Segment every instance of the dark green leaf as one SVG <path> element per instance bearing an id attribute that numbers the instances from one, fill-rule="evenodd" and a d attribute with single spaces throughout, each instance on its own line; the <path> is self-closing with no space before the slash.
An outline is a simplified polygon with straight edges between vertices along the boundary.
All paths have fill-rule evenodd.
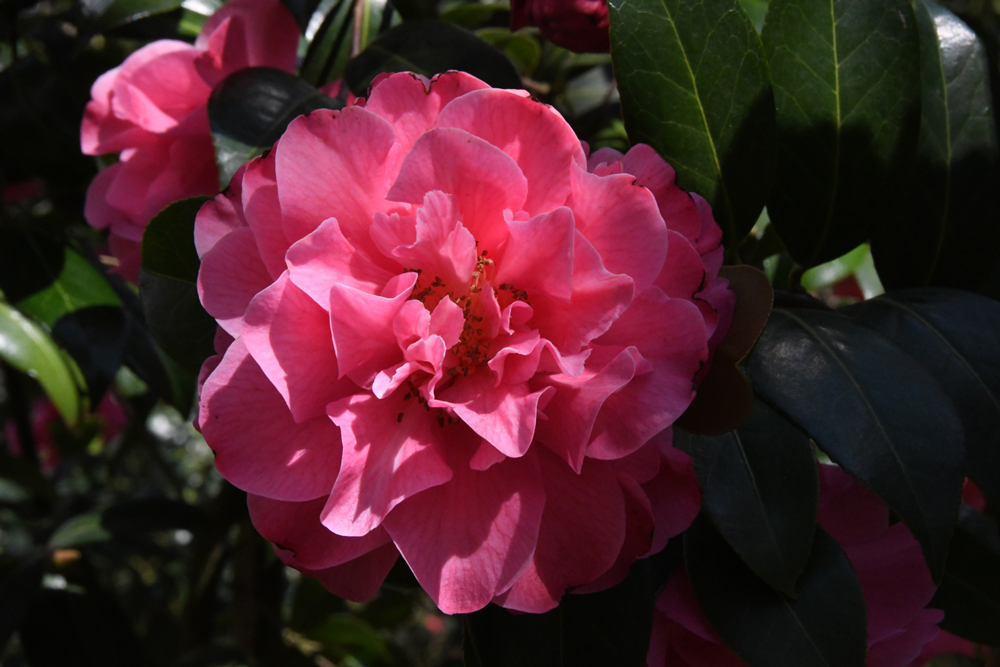
<path id="1" fill-rule="evenodd" d="M 111 384 L 122 363 L 129 333 L 129 328 L 122 310 L 119 306 L 91 306 L 74 311 L 61 317 L 52 328 L 52 337 L 76 362 L 88 387 L 91 407 L 96 407 Z"/>
<path id="2" fill-rule="evenodd" d="M 740 0 L 741 5 L 759 33 L 762 29 L 768 5 L 768 0 Z"/>
<path id="3" fill-rule="evenodd" d="M 1 229 L 0 234 L 0 288 L 9 302 L 16 303 L 43 292 L 57 280 L 62 272 L 70 251 L 48 238 L 34 234 L 28 234 L 10 229 Z"/>
<path id="4" fill-rule="evenodd" d="M 311 18 L 321 3 L 321 0 L 282 0 L 283 4 L 287 7 L 299 26 L 302 32 L 305 32 L 309 24 Z"/>
<path id="5" fill-rule="evenodd" d="M 438 21 L 420 20 L 405 22 L 381 35 L 347 65 L 345 79 L 355 95 L 365 95 L 373 79 L 380 73 L 407 71 L 430 76 L 450 70 L 466 71 L 496 88 L 521 88 L 521 80 L 517 70 L 502 52 L 469 32 L 455 25 Z"/>
<path id="6" fill-rule="evenodd" d="M 196 197 L 171 204 L 154 218 L 146 228 L 143 241 L 143 264 L 140 273 L 140 293 L 144 315 L 152 336 L 164 351 L 182 367 L 196 375 L 205 358 L 214 353 L 213 342 L 217 324 L 204 310 L 198 298 L 196 285 L 199 262 L 194 245 L 194 222 L 197 211 L 208 198 Z"/>
<path id="7" fill-rule="evenodd" d="M 893 292 L 854 306 L 845 311 L 876 329 L 922 363 L 941 384 L 949 395 L 962 420 L 965 434 L 966 472 L 994 503 L 1000 503 L 1000 373 L 1000 349 L 997 345 L 997 336 L 1000 331 L 1000 304 L 991 299 L 966 292 L 941 288 L 925 288 Z"/>
<path id="8" fill-rule="evenodd" d="M 775 310 L 747 363 L 748 375 L 758 394 L 806 431 L 832 460 L 871 489 L 904 520 L 921 545 L 935 580 L 941 579 L 947 546 L 955 523 L 964 477 L 963 435 L 960 418 L 938 382 L 917 361 L 879 333 L 843 314 L 813 309 Z"/>
<path id="9" fill-rule="evenodd" d="M 760 578 L 789 596 L 794 598 L 796 581 L 806 565 L 812 543 L 818 505 L 819 488 L 815 460 L 809 438 L 761 401 L 755 401 L 749 417 L 738 429 L 722 436 L 694 436 L 675 429 L 674 445 L 693 456 L 695 471 L 702 489 L 702 508 L 729 544 Z"/>
<path id="10" fill-rule="evenodd" d="M 962 516 L 950 547 L 945 574 L 929 607 L 945 610 L 945 619 L 939 624 L 944 630 L 978 643 L 1000 646 L 1000 537 L 994 524 L 970 507 L 963 507 Z"/>
<path id="11" fill-rule="evenodd" d="M 499 49 L 515 64 L 524 76 L 530 76 L 539 63 L 541 52 L 541 48 L 538 42 L 530 36 L 522 33 L 513 33 L 507 28 L 494 28 L 484 28 L 476 32 L 477 36 Z M 606 100 L 608 96 L 608 89 L 606 85 L 602 91 L 602 100 Z M 490 5 L 466 5 L 462 7 L 490 7 Z M 575 110 L 579 108 L 574 105 Z M 590 70 L 598 72 L 600 70 Z"/>
<path id="12" fill-rule="evenodd" d="M 730 647 L 751 667 L 863 667 L 866 663 L 866 612 L 860 584 L 849 560 L 836 542 L 822 528 L 816 528 L 808 563 L 799 580 L 796 599 L 792 599 L 767 586 L 752 573 L 702 515 L 684 535 L 685 560 L 692 587 L 707 618 Z"/>
<path id="13" fill-rule="evenodd" d="M 909 0 L 771 0 L 762 35 L 774 90 L 778 129 L 778 168 L 767 210 L 792 257 L 806 268 L 836 258 L 864 242 L 882 215 L 877 205 L 885 198 L 886 182 L 911 155 L 919 128 L 920 98 L 919 41 L 916 22 Z"/>
<path id="14" fill-rule="evenodd" d="M 51 328 L 63 317 L 84 308 L 105 306 L 116 307 L 120 305 L 120 300 L 101 274 L 78 253 L 67 247 L 64 250 L 65 259 L 56 266 L 33 263 L 31 272 L 44 275 L 49 271 L 58 269 L 55 280 L 45 288 L 16 302 L 18 309 Z"/>
<path id="15" fill-rule="evenodd" d="M 244 68 L 230 75 L 214 87 L 208 102 L 208 111 L 220 174 L 220 184 L 228 184 L 233 175 L 242 164 L 272 146 L 284 132 L 288 124 L 298 116 L 322 108 L 340 108 L 340 104 L 323 94 L 301 79 L 281 70 L 265 67 Z"/>
<path id="16" fill-rule="evenodd" d="M 612 53 L 627 131 L 632 141 L 650 144 L 676 169 L 680 186 L 706 197 L 724 233 L 726 247 L 734 247 L 750 231 L 764 206 L 773 176 L 774 105 L 760 38 L 737 0 L 613 0 L 610 4 Z"/>
<path id="17" fill-rule="evenodd" d="M 68 520 L 53 532 L 49 539 L 47 546 L 52 549 L 70 548 L 109 540 L 111 536 L 110 532 L 101 525 L 101 514 L 97 512 L 79 515 Z"/>
<path id="18" fill-rule="evenodd" d="M 299 75 L 306 81 L 314 85 L 321 85 L 340 79 L 351 55 L 353 15 L 354 3 L 350 0 L 336 0 L 326 12 L 320 25 L 313 36 L 301 65 Z"/>
<path id="19" fill-rule="evenodd" d="M 466 664 L 482 667 L 506 667 L 513 664 L 522 667 L 547 667 L 577 665 L 612 665 L 624 667 L 645 665 L 652 625 L 653 604 L 655 591 L 648 562 L 640 561 L 635 564 L 624 582 L 606 591 L 584 595 L 566 595 L 558 608 L 544 614 L 515 614 L 492 604 L 481 610 L 465 617 Z"/>
<path id="20" fill-rule="evenodd" d="M 80 398 L 74 370 L 70 365 L 71 361 L 64 357 L 52 339 L 37 325 L 6 303 L 0 302 L 0 358 L 14 368 L 31 376 L 41 385 L 66 422 L 72 426 L 79 418 Z"/>
<path id="21" fill-rule="evenodd" d="M 874 234 L 872 248 L 881 281 L 890 289 L 928 285 L 938 285 L 970 289 L 978 289 L 997 260 L 1000 230 L 997 220 L 998 197 L 997 180 L 997 142 L 990 91 L 990 67 L 984 47 L 971 29 L 952 13 L 929 0 L 918 0 L 914 5 L 921 41 L 922 115 L 917 155 L 904 182 L 903 196 Z"/>
<path id="22" fill-rule="evenodd" d="M 84 3 L 93 13 L 97 14 L 97 31 L 106 31 L 147 17 L 172 11 L 177 9 L 182 5 L 182 0 L 88 0 Z"/>

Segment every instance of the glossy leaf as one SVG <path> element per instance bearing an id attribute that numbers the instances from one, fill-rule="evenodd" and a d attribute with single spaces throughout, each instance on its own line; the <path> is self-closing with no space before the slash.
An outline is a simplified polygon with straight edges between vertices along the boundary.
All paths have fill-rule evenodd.
<path id="1" fill-rule="evenodd" d="M 684 535 L 685 562 L 694 592 L 707 618 L 726 643 L 751 667 L 863 667 L 866 663 L 866 612 L 860 584 L 847 557 L 836 542 L 822 528 L 816 528 L 807 565 L 798 582 L 797 597 L 793 599 L 769 587 L 753 574 L 702 515 Z"/>
<path id="2" fill-rule="evenodd" d="M 362 52 L 348 63 L 344 78 L 355 95 L 365 96 L 373 79 L 379 74 L 385 72 L 412 71 L 429 77 L 452 69 L 468 72 L 495 87 L 504 88 L 520 88 L 522 84 L 517 70 L 501 51 L 467 31 L 455 25 L 438 21 L 415 20 L 406 22 L 391 29 L 378 37 Z"/>
<path id="3" fill-rule="evenodd" d="M 85 0 L 84 5 L 98 13 L 96 22 L 99 30 L 109 30 L 147 17 L 172 11 L 181 7 L 183 0 Z"/>
<path id="4" fill-rule="evenodd" d="M 643 667 L 646 662 L 653 617 L 654 589 L 650 567 L 648 561 L 638 561 L 622 583 L 608 590 L 596 593 L 564 596 L 558 608 L 544 614 L 515 614 L 492 604 L 481 610 L 465 617 L 465 661 L 471 667 L 506 667 L 511 664 L 526 667 L 567 667 L 571 665 L 606 665 Z"/>
<path id="5" fill-rule="evenodd" d="M 756 392 L 812 437 L 830 458 L 873 491 L 904 520 L 921 545 L 935 581 L 941 578 L 947 546 L 957 514 L 964 477 L 963 433 L 960 418 L 940 385 L 920 363 L 883 336 L 850 317 L 832 311 L 797 309 L 776 309 L 747 362 L 747 371 Z"/>
<path id="6" fill-rule="evenodd" d="M 761 579 L 791 597 L 795 597 L 796 581 L 806 565 L 812 543 L 818 505 L 819 486 L 812 446 L 807 436 L 762 402 L 756 401 L 748 419 L 736 430 L 720 436 L 693 436 L 675 429 L 673 445 L 693 456 L 695 471 L 702 489 L 702 508 L 727 542 Z"/>
<path id="7" fill-rule="evenodd" d="M 313 35 L 301 65 L 299 74 L 302 79 L 314 85 L 319 85 L 339 79 L 350 57 L 354 8 L 354 3 L 350 0 L 337 0 L 327 9 L 322 21 Z"/>
<path id="8" fill-rule="evenodd" d="M 206 197 L 197 197 L 173 203 L 157 215 L 146 228 L 143 241 L 143 264 L 140 273 L 140 294 L 146 321 L 155 340 L 169 356 L 189 372 L 196 374 L 205 358 L 214 353 L 213 342 L 217 324 L 204 310 L 198 298 L 196 283 L 199 263 L 193 240 L 194 218 Z"/>
<path id="9" fill-rule="evenodd" d="M 340 104 L 326 96 L 304 81 L 281 70 L 265 67 L 244 68 L 230 75 L 215 86 L 209 99 L 208 110 L 220 175 L 220 183 L 228 184 L 234 174 L 242 164 L 272 146 L 284 132 L 289 122 L 298 116 L 322 108 L 340 108 Z"/>
<path id="10" fill-rule="evenodd" d="M 996 343 L 1000 328 L 1000 304 L 993 300 L 967 292 L 942 288 L 924 288 L 893 292 L 856 305 L 845 311 L 877 330 L 915 358 L 941 383 L 962 419 L 965 437 L 966 473 L 995 503 L 1000 502 L 1000 372 L 1000 349 Z"/>
<path id="11" fill-rule="evenodd" d="M 1000 227 L 997 223 L 998 194 L 997 141 L 990 90 L 990 68 L 985 48 L 973 31 L 954 14 L 929 0 L 918 0 L 914 5 L 921 41 L 920 59 L 922 90 L 921 126 L 917 153 L 903 185 L 903 196 L 873 235 L 873 253 L 881 279 L 891 289 L 929 285 L 976 289 L 983 283 L 998 258 L 997 247 L 1000 243 Z"/>
<path id="12" fill-rule="evenodd" d="M 874 225 L 883 218 L 878 206 L 885 197 L 888 177 L 899 171 L 912 152 L 918 135 L 920 106 L 919 40 L 913 11 L 908 0 L 771 0 L 762 35 L 774 89 L 778 135 L 778 166 L 774 188 L 767 203 L 769 215 L 792 257 L 807 268 L 843 255 L 867 239 Z"/>
<path id="13" fill-rule="evenodd" d="M 773 177 L 774 105 L 759 35 L 737 0 L 613 0 L 609 3 L 613 63 L 621 96 L 623 113 L 630 140 L 651 145 L 677 170 L 679 185 L 704 197 L 712 204 L 714 217 L 725 232 L 725 246 L 733 248 L 749 233 L 764 206 Z"/>
<path id="14" fill-rule="evenodd" d="M 945 574 L 930 607 L 945 610 L 945 618 L 939 625 L 947 631 L 974 642 L 1000 647 L 1000 537 L 995 524 L 970 508 L 963 507 L 962 517 L 951 545 Z"/>
<path id="15" fill-rule="evenodd" d="M 78 421 L 80 408 L 80 396 L 73 369 L 68 365 L 72 362 L 63 356 L 51 338 L 36 324 L 6 303 L 0 302 L 0 359 L 37 380 L 67 423 L 71 425 Z"/>

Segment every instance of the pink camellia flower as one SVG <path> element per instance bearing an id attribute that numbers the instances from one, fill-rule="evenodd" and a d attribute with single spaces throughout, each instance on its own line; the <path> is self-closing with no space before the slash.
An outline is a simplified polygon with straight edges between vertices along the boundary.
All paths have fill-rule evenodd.
<path id="1" fill-rule="evenodd" d="M 142 233 L 153 216 L 170 203 L 188 197 L 218 193 L 219 183 L 207 113 L 207 102 L 213 86 L 237 69 L 264 65 L 294 72 L 299 31 L 294 19 L 279 0 L 232 0 L 209 18 L 193 46 L 182 41 L 158 40 L 134 52 L 118 67 L 101 75 L 93 85 L 81 128 L 82 153 L 93 155 L 121 152 L 119 162 L 101 171 L 88 189 L 84 216 L 92 226 L 110 229 L 109 247 L 120 263 L 117 271 L 133 281 L 137 281 Z"/>
<path id="2" fill-rule="evenodd" d="M 320 110 L 294 120 L 271 152 L 248 163 L 225 192 L 201 208 L 195 226 L 201 302 L 220 325 L 216 355 L 204 364 L 198 424 L 225 478 L 249 492 L 251 520 L 287 564 L 320 579 L 332 592 L 355 600 L 372 596 L 400 554 L 444 613 L 471 612 L 493 601 L 515 610 L 539 612 L 554 608 L 565 591 L 598 590 L 619 582 L 635 559 L 659 550 L 693 520 L 701 503 L 690 457 L 672 448 L 670 426 L 694 398 L 694 379 L 709 358 L 710 340 L 723 336 L 731 320 L 734 297 L 717 276 L 721 235 L 705 202 L 677 188 L 673 170 L 647 146 L 590 156 L 559 113 L 517 91 L 494 89 L 465 73 L 449 72 L 430 81 L 407 72 L 377 78 L 369 97 L 339 111 Z"/>
<path id="3" fill-rule="evenodd" d="M 889 511 L 873 493 L 835 466 L 820 465 L 820 501 L 818 522 L 843 548 L 859 578 L 867 610 L 867 666 L 872 667 L 905 667 L 915 663 L 923 647 L 938 635 L 943 612 L 926 608 L 936 590 L 918 543 L 903 522 L 889 526 Z M 657 600 L 648 663 L 649 667 L 746 667 L 709 624 L 697 602 L 686 573 L 682 569 L 673 575 Z"/>
<path id="4" fill-rule="evenodd" d="M 610 52 L 609 27 L 609 16 L 607 0 L 511 0 L 511 30 L 516 30 L 528 26 L 537 26 L 543 36 L 558 46 L 577 52 L 586 53 L 606 53 Z"/>
<path id="5" fill-rule="evenodd" d="M 47 473 L 53 472 L 60 463 L 61 455 L 52 430 L 53 426 L 59 422 L 61 418 L 57 408 L 47 397 L 34 402 L 31 409 L 30 420 L 30 429 L 41 470 Z M 112 394 L 108 392 L 99 404 L 94 414 L 98 419 L 101 427 L 101 434 L 105 442 L 112 440 L 123 430 L 127 422 L 127 416 L 123 407 Z M 23 455 L 22 443 L 13 419 L 8 419 L 5 425 L 4 433 L 9 453 L 15 457 Z"/>

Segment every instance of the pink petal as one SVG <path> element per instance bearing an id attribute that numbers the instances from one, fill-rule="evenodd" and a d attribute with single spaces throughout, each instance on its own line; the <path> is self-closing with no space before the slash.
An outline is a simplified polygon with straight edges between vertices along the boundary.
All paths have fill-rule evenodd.
<path id="1" fill-rule="evenodd" d="M 284 502 L 250 494 L 247 499 L 250 516 L 255 529 L 264 537 L 275 545 L 276 554 L 288 565 L 298 569 L 319 570 L 337 566 L 359 557 L 391 541 L 387 533 L 380 528 L 363 537 L 343 537 L 330 532 L 320 521 L 320 514 L 327 499 L 321 498 L 304 502 Z"/>
<path id="2" fill-rule="evenodd" d="M 460 221 L 457 197 L 432 190 L 425 195 L 422 206 L 416 213 L 415 239 L 411 244 L 397 246 L 392 252 L 392 256 L 398 259 L 403 266 L 422 269 L 425 275 L 440 279 L 448 288 L 462 290 L 467 286 L 477 262 L 476 240 Z"/>
<path id="3" fill-rule="evenodd" d="M 208 313 L 214 317 L 222 328 L 235 337 L 240 335 L 243 317 L 253 297 L 271 284 L 271 277 L 259 256 L 252 230 L 242 227 L 222 238 L 202 259 L 198 279 L 198 291 L 200 300 Z"/>
<path id="4" fill-rule="evenodd" d="M 687 408 L 694 396 L 693 379 L 708 356 L 704 322 L 696 306 L 688 301 L 666 297 L 657 287 L 651 287 L 635 301 L 632 305 L 597 342 L 606 345 L 634 345 L 645 359 L 652 364 L 652 371 L 636 376 L 629 384 L 606 401 L 595 423 L 592 440 L 588 448 L 588 456 L 605 459 L 619 458 L 636 450 L 652 437 L 672 424 Z"/>
<path id="5" fill-rule="evenodd" d="M 577 229 L 583 233 L 600 254 L 604 267 L 612 273 L 629 275 L 634 281 L 636 292 L 640 293 L 651 285 L 663 266 L 667 253 L 667 229 L 653 196 L 648 190 L 636 184 L 632 175 L 622 174 L 601 177 L 588 173 L 583 167 L 572 167 L 573 189 L 568 205 L 574 212 Z"/>
<path id="6" fill-rule="evenodd" d="M 114 116 L 111 107 L 111 100 L 114 86 L 122 68 L 115 68 L 106 72 L 96 79 L 91 89 L 91 100 L 87 103 L 81 127 L 81 151 L 87 155 L 98 155 L 118 152 L 124 149 L 157 141 L 158 137 L 139 127 L 130 121 Z"/>
<path id="7" fill-rule="evenodd" d="M 366 534 L 381 524 L 388 513 L 401 502 L 426 489 L 443 484 L 452 478 L 452 471 L 442 456 L 442 446 L 447 444 L 448 431 L 457 427 L 449 425 L 446 430 L 413 398 L 406 400 L 396 394 L 380 400 L 370 395 L 359 394 L 332 404 L 328 410 L 330 417 L 341 429 L 344 446 L 340 472 L 322 514 L 323 525 L 340 535 L 359 536 Z"/>
<path id="8" fill-rule="evenodd" d="M 471 612 L 482 608 L 498 593 L 506 589 L 525 568 L 535 548 L 545 500 L 537 458 L 531 452 L 517 459 L 507 459 L 483 471 L 472 471 L 464 461 L 454 466 L 455 476 L 449 483 L 432 488 L 400 504 L 386 518 L 384 525 L 420 583 L 443 612 L 450 614 Z"/>
<path id="9" fill-rule="evenodd" d="M 549 386 L 555 388 L 555 393 L 545 408 L 546 420 L 538 423 L 536 438 L 564 460 L 576 472 L 580 471 L 598 412 L 608 397 L 631 381 L 635 373 L 636 365 L 633 355 L 627 350 L 623 350 L 609 360 L 607 353 L 590 357 L 583 373 L 576 378 L 561 373 L 538 377 L 534 386 Z"/>
<path id="10" fill-rule="evenodd" d="M 521 457 L 527 452 L 534 436 L 540 400 L 555 391 L 549 387 L 531 393 L 526 383 L 514 385 L 502 384 L 496 385 L 493 375 L 483 370 L 479 370 L 468 377 L 461 377 L 436 400 L 430 400 L 431 407 L 448 407 L 474 431 L 488 441 L 499 451 L 509 457 Z"/>
<path id="11" fill-rule="evenodd" d="M 668 253 L 661 272 L 654 282 L 667 296 L 691 300 L 706 285 L 707 277 L 705 268 L 700 256 L 692 243 L 678 232 L 672 230 L 668 232 Z"/>
<path id="12" fill-rule="evenodd" d="M 701 255 L 704 255 L 719 247 L 722 240 L 722 232 L 714 220 L 710 206 L 705 199 L 696 193 L 689 193 L 698 211 L 701 223 L 701 231 L 696 243 L 696 247 Z"/>
<path id="13" fill-rule="evenodd" d="M 574 240 L 573 292 L 570 304 L 549 297 L 543 292 L 528 296 L 534 309 L 533 326 L 538 328 L 542 337 L 548 339 L 564 354 L 578 353 L 584 346 L 607 331 L 632 300 L 634 292 L 632 280 L 628 276 L 610 274 L 603 266 L 599 255 L 587 239 L 578 230 Z"/>
<path id="14" fill-rule="evenodd" d="M 829 534 L 843 547 L 858 544 L 865 544 L 881 538 L 887 532 L 889 524 L 889 510 L 874 494 L 836 465 L 819 465 L 818 469 L 821 488 L 818 521 Z"/>
<path id="15" fill-rule="evenodd" d="M 669 229 L 679 233 L 693 243 L 700 235 L 702 225 L 699 212 L 691 196 L 676 185 L 676 171 L 656 153 L 652 147 L 644 144 L 636 144 L 621 159 L 623 172 L 634 176 L 637 184 L 650 190 L 655 197 L 660 213 Z"/>
<path id="16" fill-rule="evenodd" d="M 428 192 L 436 190 L 456 196 L 463 224 L 479 242 L 479 250 L 493 251 L 506 236 L 506 226 L 503 216 L 503 210 L 519 211 L 523 205 L 527 189 L 527 181 L 514 160 L 492 145 L 464 131 L 447 128 L 429 130 L 416 141 L 400 167 L 398 177 L 386 196 L 393 201 L 420 204 Z M 443 155 L 449 155 L 449 160 L 439 159 Z"/>
<path id="17" fill-rule="evenodd" d="M 525 572 L 508 591 L 498 597 L 497 602 L 507 608 L 534 613 L 545 612 L 555 607 L 568 588 L 590 583 L 613 565 L 624 543 L 626 523 L 625 501 L 621 487 L 610 464 L 599 461 L 587 461 L 579 474 L 572 471 L 566 463 L 544 449 L 539 449 L 538 454 L 544 476 L 546 502 L 537 544 L 531 563 Z"/>
<path id="18" fill-rule="evenodd" d="M 203 111 L 212 87 L 196 72 L 195 61 L 200 54 L 198 50 L 179 41 L 169 49 L 163 48 L 160 54 L 141 63 L 124 62 L 113 90 L 111 105 L 115 116 L 129 120 L 138 126 L 152 133 L 163 134 L 175 129 L 183 123 L 187 116 L 199 108 Z M 207 114 L 204 115 L 204 129 L 207 129 Z M 167 80 L 171 85 L 164 85 Z"/>
<path id="19" fill-rule="evenodd" d="M 924 609 L 919 612 L 915 620 L 900 633 L 870 645 L 867 656 L 867 667 L 910 667 L 921 664 L 918 660 L 924 646 L 933 641 L 940 632 L 938 624 L 944 617 L 944 612 L 936 609 Z"/>
<path id="20" fill-rule="evenodd" d="M 374 263 L 363 254 L 357 251 L 344 236 L 337 219 L 327 219 L 314 231 L 295 243 L 287 252 L 286 259 L 292 281 L 318 304 L 324 308 L 330 308 L 330 290 L 336 283 L 369 294 L 376 294 L 392 278 L 392 274 Z"/>
<path id="21" fill-rule="evenodd" d="M 356 602 L 364 602 L 374 597 L 400 555 L 394 544 L 390 543 L 344 564 L 324 570 L 303 572 L 310 576 L 315 576 L 326 589 L 337 596 Z"/>
<path id="22" fill-rule="evenodd" d="M 242 187 L 242 176 L 246 168 L 246 164 L 237 171 L 226 190 L 204 204 L 198 212 L 195 223 L 194 238 L 197 253 L 200 259 L 222 238 L 236 229 L 247 226 L 243 211 L 241 199 Z"/>
<path id="23" fill-rule="evenodd" d="M 492 282 L 497 285 L 505 283 L 513 284 L 517 289 L 525 290 L 531 295 L 540 290 L 555 300 L 569 301 L 573 291 L 573 277 L 575 226 L 573 212 L 564 206 L 549 213 L 542 214 L 526 221 L 511 220 L 507 224 L 509 236 Z"/>
<path id="24" fill-rule="evenodd" d="M 326 414 L 325 408 L 328 403 L 350 395 L 358 390 L 357 385 L 346 379 L 338 379 L 337 365 L 327 313 L 291 282 L 286 272 L 273 284 L 254 297 L 246 310 L 241 331 L 241 337 L 252 356 L 284 399 L 297 423 Z"/>
<path id="25" fill-rule="evenodd" d="M 133 240 L 124 238 L 112 233 L 108 238 L 108 247 L 112 254 L 119 262 L 118 266 L 109 269 L 109 273 L 113 273 L 121 276 L 133 284 L 138 284 L 139 270 L 141 266 L 141 243 Z"/>
<path id="26" fill-rule="evenodd" d="M 570 192 L 570 170 L 572 165 L 585 166 L 585 158 L 578 139 L 569 124 L 551 107 L 511 91 L 499 89 L 487 89 L 467 94 L 450 103 L 442 112 L 437 122 L 437 127 L 450 127 L 464 130 L 492 144 L 511 156 L 520 168 L 528 182 L 527 196 L 521 208 L 533 215 L 544 213 L 565 204 Z M 516 212 L 519 208 L 507 207 Z"/>
<path id="27" fill-rule="evenodd" d="M 362 386 L 368 386 L 378 372 L 400 361 L 402 356 L 392 326 L 393 319 L 410 296 L 417 277 L 416 273 L 405 273 L 395 278 L 385 287 L 393 289 L 384 296 L 368 294 L 346 285 L 336 284 L 330 290 L 330 320 L 340 377 L 348 376 Z"/>
<path id="28" fill-rule="evenodd" d="M 254 234 L 261 257 L 272 278 L 275 279 L 286 270 L 285 254 L 289 246 L 281 224 L 275 224 L 281 220 L 281 210 L 278 198 L 274 164 L 274 150 L 265 157 L 256 157 L 248 163 L 241 179 L 241 196 L 244 218 Z"/>
<path id="29" fill-rule="evenodd" d="M 326 495 L 334 485 L 341 457 L 341 439 L 337 428 L 324 416 L 299 424 L 295 423 L 283 399 L 251 357 L 242 341 L 238 338 L 228 349 L 218 366 L 206 380 L 201 393 L 198 422 L 202 435 L 215 454 L 215 465 L 222 475 L 234 485 L 251 493 L 278 500 L 295 501 L 311 500 Z"/>
<path id="30" fill-rule="evenodd" d="M 395 130 L 397 139 L 404 151 L 408 151 L 415 141 L 424 133 L 433 127 L 442 108 L 454 99 L 478 89 L 488 88 L 487 84 L 466 73 L 452 71 L 436 76 L 431 82 L 429 88 L 421 77 L 408 72 L 392 74 L 382 80 L 372 89 L 365 108 L 390 122 Z"/>
<path id="31" fill-rule="evenodd" d="M 226 22 L 242 24 L 236 40 L 227 39 L 219 53 L 225 53 L 229 57 L 220 59 L 228 66 L 228 71 L 234 71 L 239 67 L 268 66 L 294 73 L 296 66 L 296 54 L 299 36 L 299 29 L 290 13 L 279 0 L 230 0 L 207 20 L 195 43 L 198 49 L 209 49 L 215 33 Z M 231 40 L 239 43 L 230 44 Z"/>
<path id="32" fill-rule="evenodd" d="M 100 229 L 107 228 L 113 225 L 117 228 L 122 224 L 127 224 L 128 220 L 123 212 L 110 205 L 107 200 L 107 192 L 116 178 L 119 171 L 123 168 L 123 164 L 119 162 L 111 165 L 99 172 L 90 183 L 86 195 L 84 213 L 85 218 L 90 225 Z"/>
<path id="33" fill-rule="evenodd" d="M 691 457 L 685 453 L 672 447 L 661 448 L 661 462 L 658 473 L 651 481 L 642 484 L 644 493 L 650 501 L 655 522 L 655 526 L 652 544 L 647 555 L 658 553 L 666 546 L 668 539 L 678 535 L 689 527 L 701 509 L 701 490 L 696 478 Z"/>
<path id="34" fill-rule="evenodd" d="M 319 110 L 292 120 L 276 149 L 276 171 L 285 232 L 291 243 L 310 233 L 328 218 L 336 218 L 344 235 L 353 246 L 373 256 L 377 251 L 368 233 L 374 214 L 383 209 L 385 196 L 397 173 L 403 156 L 395 142 L 393 127 L 383 119 L 359 106 L 352 106 L 339 111 Z"/>
<path id="35" fill-rule="evenodd" d="M 643 446 L 628 456 L 612 461 L 612 465 L 618 473 L 628 475 L 640 484 L 644 484 L 655 478 L 659 471 L 661 464 L 661 442 L 665 441 L 668 448 L 672 440 L 672 432 L 670 428 L 654 437 Z"/>

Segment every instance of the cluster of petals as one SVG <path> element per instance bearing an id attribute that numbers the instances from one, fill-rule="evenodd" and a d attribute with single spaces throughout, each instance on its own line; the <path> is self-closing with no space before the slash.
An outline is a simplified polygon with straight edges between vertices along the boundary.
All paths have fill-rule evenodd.
<path id="1" fill-rule="evenodd" d="M 144 228 L 155 214 L 174 201 L 195 196 L 216 194 L 220 187 L 206 105 L 213 87 L 228 75 L 245 67 L 268 66 L 294 73 L 299 32 L 296 22 L 280 0 L 232 0 L 209 18 L 194 45 L 179 40 L 158 40 L 135 51 L 118 67 L 103 74 L 93 84 L 81 128 L 81 149 L 87 155 L 120 153 L 119 161 L 100 172 L 88 188 L 84 216 L 92 226 L 110 229 L 109 247 L 119 262 L 118 273 L 136 281 L 140 260 L 140 244 Z"/>
<path id="2" fill-rule="evenodd" d="M 400 554 L 441 609 L 449 613 L 474 611 L 493 601 L 515 610 L 539 612 L 553 608 L 567 590 L 596 590 L 619 582 L 635 559 L 659 550 L 694 519 L 701 501 L 689 456 L 672 448 L 670 426 L 694 398 L 695 380 L 731 321 L 735 297 L 717 273 L 722 261 L 721 234 L 705 201 L 676 187 L 673 170 L 649 147 L 588 152 L 559 113 L 518 91 L 495 89 L 465 73 L 449 72 L 430 80 L 408 73 L 382 76 L 364 98 L 338 111 L 320 110 L 294 120 L 270 152 L 247 163 L 228 189 L 200 209 L 195 227 L 201 302 L 219 324 L 217 352 L 203 367 L 198 424 L 224 477 L 248 492 L 251 518 L 285 563 L 319 579 L 333 592 L 355 600 L 373 596 Z"/>
<path id="3" fill-rule="evenodd" d="M 937 591 L 918 543 L 902 521 L 889 526 L 889 511 L 872 493 L 836 466 L 820 465 L 820 504 L 818 522 L 839 544 L 851 562 L 860 582 L 867 611 L 867 666 L 872 667 L 903 667 L 922 665 L 929 653 L 921 651 L 938 637 L 943 611 L 925 608 Z M 670 579 L 657 600 L 648 663 L 649 667 L 746 667 L 745 663 L 727 646 L 711 626 L 698 605 L 686 573 L 680 569 Z M 951 644 L 941 644 L 940 649 L 951 649 Z"/>
<path id="4" fill-rule="evenodd" d="M 609 23 L 609 13 L 607 0 L 511 0 L 511 29 L 516 30 L 528 26 L 536 26 L 544 37 L 559 46 L 581 53 L 606 53 L 610 52 Z"/>

